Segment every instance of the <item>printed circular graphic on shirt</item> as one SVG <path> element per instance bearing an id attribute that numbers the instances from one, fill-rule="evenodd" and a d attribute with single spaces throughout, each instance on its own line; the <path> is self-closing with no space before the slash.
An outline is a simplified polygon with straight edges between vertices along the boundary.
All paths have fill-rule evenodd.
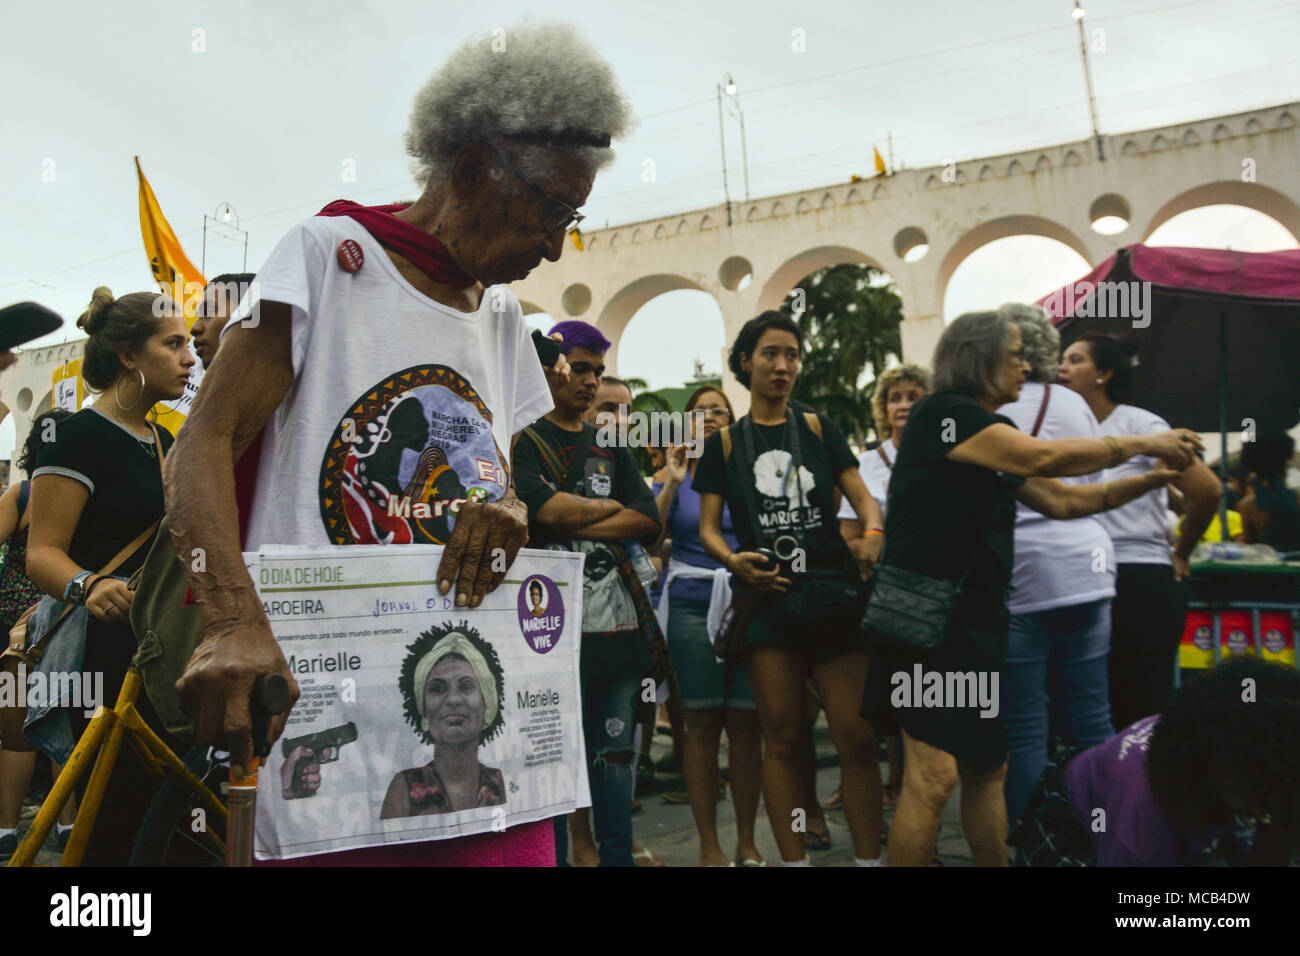
<path id="1" fill-rule="evenodd" d="M 468 380 L 446 366 L 422 365 L 403 370 L 366 391 L 345 413 L 330 439 L 322 463 L 319 488 L 321 514 L 330 540 L 337 544 L 443 544 L 449 539 L 461 506 L 468 500 L 491 501 L 501 497 L 508 483 L 508 465 L 491 432 L 492 414 Z"/>

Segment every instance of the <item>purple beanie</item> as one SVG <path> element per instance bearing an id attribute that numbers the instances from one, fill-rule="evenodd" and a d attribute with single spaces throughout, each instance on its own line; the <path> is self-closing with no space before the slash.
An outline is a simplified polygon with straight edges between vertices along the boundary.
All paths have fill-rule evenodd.
<path id="1" fill-rule="evenodd" d="M 572 347 L 579 347 L 602 355 L 610 349 L 612 343 L 601 334 L 593 324 L 579 320 L 570 320 L 557 323 L 547 332 L 548 336 L 558 333 L 562 336 L 560 351 L 567 356 Z"/>

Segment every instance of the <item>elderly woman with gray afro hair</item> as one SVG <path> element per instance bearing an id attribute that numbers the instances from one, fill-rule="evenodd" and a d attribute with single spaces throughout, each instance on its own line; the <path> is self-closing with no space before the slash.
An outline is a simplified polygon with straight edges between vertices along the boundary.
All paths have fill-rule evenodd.
<path id="1" fill-rule="evenodd" d="M 406 140 L 421 192 L 413 204 L 370 207 L 339 199 L 283 237 L 223 331 L 221 345 L 166 471 L 171 534 L 182 554 L 206 553 L 208 569 L 191 580 L 204 620 L 203 638 L 178 686 L 203 742 L 232 751 L 232 773 L 241 774 L 253 757 L 248 702 L 255 677 L 280 672 L 298 693 L 239 552 L 263 544 L 442 544 L 442 557 L 427 575 L 462 608 L 477 607 L 503 580 L 527 536 L 527 510 L 515 493 L 510 455 L 517 434 L 552 408 L 551 393 L 517 300 L 501 285 L 524 278 L 545 259 L 556 261 L 601 168 L 613 160 L 610 143 L 630 127 L 629 108 L 610 67 L 569 25 L 528 23 L 467 41 L 437 70 L 416 97 Z M 492 834 L 310 857 L 309 865 L 554 865 L 554 844 L 549 820 Z M 413 480 L 401 463 L 414 460 L 430 465 Z M 269 741 L 281 735 L 285 716 L 271 720 Z M 568 378 L 563 359 L 551 374 Z"/>
<path id="2" fill-rule="evenodd" d="M 927 865 L 932 861 L 941 814 L 959 778 L 962 783 L 962 823 L 976 865 L 1005 865 L 1007 822 L 1003 790 L 1007 761 L 997 680 L 1007 660 L 1007 588 L 1011 579 L 1012 538 L 1016 499 L 1051 518 L 1078 518 L 1128 501 L 1176 476 L 1174 469 L 1160 465 L 1146 474 L 1098 486 L 1068 485 L 1052 476 L 1085 475 L 1138 454 L 1150 454 L 1181 468 L 1191 464 L 1198 441 L 1193 432 L 1172 431 L 1156 435 L 1046 439 L 1025 433 L 997 409 L 1018 399 L 1027 373 L 1020 327 L 1003 312 L 964 313 L 947 326 L 932 360 L 934 391 L 911 409 L 892 473 L 884 553 L 865 627 L 874 642 L 863 713 L 886 725 L 901 725 L 905 753 L 902 791 L 889 836 L 889 865 Z M 933 641 L 918 633 L 919 596 L 949 585 L 957 584 L 950 614 L 931 615 Z"/>

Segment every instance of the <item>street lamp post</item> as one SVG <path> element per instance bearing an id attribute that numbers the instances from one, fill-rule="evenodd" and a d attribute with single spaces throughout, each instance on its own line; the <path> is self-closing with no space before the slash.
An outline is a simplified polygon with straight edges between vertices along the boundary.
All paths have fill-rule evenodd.
<path id="1" fill-rule="evenodd" d="M 1099 160 L 1103 162 L 1105 158 L 1102 139 L 1099 132 L 1097 114 L 1084 26 L 1085 11 L 1078 0 L 1073 0 L 1074 8 L 1072 13 L 1078 28 L 1083 69 L 1088 97 L 1089 108 L 1092 131 Z"/>
<path id="2" fill-rule="evenodd" d="M 748 176 L 747 145 L 743 116 L 738 97 L 738 88 L 730 73 L 724 75 L 723 80 L 715 85 L 718 107 L 720 142 L 721 142 L 724 195 L 726 199 L 728 216 L 728 225 L 732 225 L 732 215 L 729 193 L 725 147 L 724 121 L 723 114 L 724 94 L 732 108 L 739 125 L 741 140 L 745 200 L 749 201 L 750 193 Z"/>

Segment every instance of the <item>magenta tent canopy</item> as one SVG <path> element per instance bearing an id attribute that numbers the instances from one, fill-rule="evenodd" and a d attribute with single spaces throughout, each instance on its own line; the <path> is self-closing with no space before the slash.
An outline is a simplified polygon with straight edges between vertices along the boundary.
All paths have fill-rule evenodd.
<path id="1" fill-rule="evenodd" d="M 1038 301 L 1055 319 L 1065 348 L 1086 331 L 1132 336 L 1138 347 L 1138 393 L 1133 403 L 1152 410 L 1174 425 L 1201 431 L 1239 431 L 1253 422 L 1257 430 L 1288 429 L 1300 422 L 1300 250 L 1254 253 L 1210 249 L 1136 246 L 1123 247 L 1088 274 Z"/>

